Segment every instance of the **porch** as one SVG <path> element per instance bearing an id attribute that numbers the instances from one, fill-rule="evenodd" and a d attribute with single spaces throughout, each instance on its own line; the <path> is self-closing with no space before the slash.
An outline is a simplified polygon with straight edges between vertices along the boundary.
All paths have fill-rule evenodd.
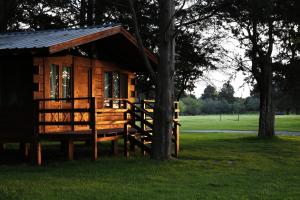
<path id="1" fill-rule="evenodd" d="M 85 141 L 91 148 L 91 159 L 95 161 L 98 157 L 98 143 L 107 141 L 111 141 L 112 145 L 112 152 L 116 155 L 118 152 L 119 141 L 123 139 L 123 148 L 124 156 L 129 157 L 130 151 L 134 151 L 138 147 L 143 155 L 150 154 L 153 131 L 153 123 L 154 101 L 148 100 L 144 100 L 137 102 L 132 102 L 127 99 L 117 99 L 113 98 L 99 99 L 93 97 L 91 98 L 69 98 L 47 99 L 38 99 L 34 101 L 34 133 L 31 145 L 33 161 L 38 165 L 42 165 L 42 141 L 57 141 L 61 142 L 62 146 L 66 150 L 67 160 L 72 160 L 74 152 L 74 142 L 81 141 Z M 174 156 L 178 157 L 179 149 L 179 102 L 174 102 L 175 110 L 172 139 Z M 102 108 L 98 108 L 97 102 L 103 102 Z M 53 103 L 57 106 L 53 109 Z"/>

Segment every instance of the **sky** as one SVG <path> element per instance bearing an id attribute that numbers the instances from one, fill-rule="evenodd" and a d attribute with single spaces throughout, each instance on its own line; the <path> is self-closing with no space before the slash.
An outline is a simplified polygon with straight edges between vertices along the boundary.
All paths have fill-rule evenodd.
<path id="1" fill-rule="evenodd" d="M 225 73 L 220 70 L 218 71 L 213 71 L 207 72 L 207 73 L 203 75 L 206 77 L 210 80 L 209 83 L 205 80 L 199 80 L 196 85 L 197 86 L 194 91 L 193 94 L 197 97 L 201 97 L 205 88 L 210 84 L 212 84 L 216 87 L 218 91 L 221 89 L 223 84 L 229 80 L 230 80 L 231 84 L 234 88 L 235 92 L 234 96 L 236 97 L 240 97 L 244 98 L 250 96 L 251 86 L 245 83 L 244 79 L 247 77 L 241 73 L 237 73 L 234 78 L 231 78 L 229 74 L 233 74 L 233 70 Z M 227 50 L 229 52 L 231 52 L 229 56 L 232 56 L 237 54 L 241 56 L 242 58 L 245 54 L 245 51 L 241 48 L 240 47 L 240 42 L 236 39 L 235 38 L 230 31 L 222 30 L 218 29 L 217 31 L 220 31 L 224 33 L 228 36 L 222 43 L 223 48 Z M 185 4 L 184 8 L 186 8 L 192 5 L 198 1 L 191 0 L 190 1 L 186 1 Z M 213 29 L 207 31 L 208 32 L 203 35 L 208 34 L 206 35 L 213 34 L 217 30 Z M 227 63 L 230 65 L 233 63 Z"/>
<path id="2" fill-rule="evenodd" d="M 216 87 L 218 91 L 221 89 L 223 84 L 229 80 L 235 91 L 235 97 L 240 97 L 244 98 L 250 96 L 250 92 L 252 88 L 249 84 L 246 84 L 244 80 L 247 77 L 241 72 L 237 73 L 233 78 L 232 76 L 235 72 L 235 71 L 231 69 L 229 69 L 225 72 L 221 70 L 211 71 L 204 74 L 204 76 L 208 78 L 210 80 L 209 83 L 205 80 L 199 80 L 196 85 L 197 85 L 196 89 L 194 91 L 194 95 L 198 96 L 196 97 L 201 97 L 205 88 L 210 84 L 212 84 Z M 234 57 L 234 55 L 238 55 L 243 58 L 245 54 L 245 50 L 244 50 L 240 47 L 240 43 L 230 32 L 226 31 L 225 31 L 228 37 L 222 41 L 221 46 L 228 51 L 228 56 L 230 57 Z M 229 66 L 234 64 L 230 62 L 232 61 L 227 61 L 227 63 L 228 67 Z"/>
<path id="3" fill-rule="evenodd" d="M 244 98 L 250 96 L 250 94 L 251 86 L 247 84 L 244 84 L 244 80 L 245 76 L 241 73 L 236 74 L 236 78 L 231 80 L 231 83 L 234 88 L 235 92 L 235 97 L 240 97 Z M 211 79 L 211 81 L 217 89 L 218 90 L 220 90 L 221 89 L 223 84 L 228 81 L 230 77 L 222 72 L 218 71 L 214 71 L 216 72 L 211 72 L 205 75 Z M 210 84 L 205 81 L 201 80 L 199 80 L 196 85 L 197 85 L 196 89 L 194 91 L 194 95 L 195 93 L 196 97 L 201 97 L 206 86 Z"/>

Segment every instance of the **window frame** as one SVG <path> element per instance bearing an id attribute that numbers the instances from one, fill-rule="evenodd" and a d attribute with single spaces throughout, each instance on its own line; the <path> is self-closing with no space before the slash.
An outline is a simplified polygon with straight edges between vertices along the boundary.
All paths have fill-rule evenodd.
<path id="1" fill-rule="evenodd" d="M 74 80 L 73 69 L 72 65 L 62 65 L 61 69 L 61 73 L 62 72 L 60 77 L 61 79 L 61 97 L 65 99 L 70 99 L 65 101 L 66 102 L 70 102 L 74 95 L 73 96 L 74 86 Z M 63 78 L 64 74 L 64 69 L 67 68 L 70 70 L 69 73 L 70 77 L 69 80 L 69 84 L 66 85 L 66 90 L 65 88 L 64 90 L 64 76 Z M 68 89 L 67 90 L 68 85 L 70 87 L 69 90 Z M 69 94 L 68 94 L 68 90 L 69 92 Z M 63 93 L 66 92 L 66 94 Z M 68 95 L 70 96 L 68 98 Z"/>
<path id="2" fill-rule="evenodd" d="M 49 73 L 49 95 L 50 99 L 52 99 L 54 101 L 59 101 L 57 100 L 60 96 L 60 65 L 58 64 L 52 63 L 50 64 Z M 51 75 L 52 70 L 53 68 L 51 67 L 55 67 L 56 69 L 56 76 L 59 78 L 54 78 L 56 79 L 52 82 L 52 77 L 55 75 Z M 53 84 L 52 83 L 55 82 L 55 88 L 52 88 Z M 53 95 L 53 91 L 54 91 L 54 98 Z"/>
<path id="3" fill-rule="evenodd" d="M 111 100 L 108 102 L 104 99 L 128 99 L 128 90 L 129 86 L 128 83 L 128 79 L 129 77 L 127 73 L 124 73 L 120 71 L 106 70 L 104 70 L 103 75 L 103 90 L 104 104 L 103 102 L 104 107 L 109 108 L 117 108 L 115 107 L 116 103 L 112 100 Z M 106 94 L 105 87 L 106 89 L 106 83 L 105 78 L 106 80 L 106 74 L 110 74 L 111 78 L 110 79 L 109 85 L 110 83 L 110 93 L 111 97 L 107 97 Z M 122 82 L 121 80 L 123 75 L 126 75 L 123 77 L 127 77 L 127 81 L 126 87 L 127 85 L 126 92 L 126 97 L 123 97 L 122 92 L 122 88 L 121 84 Z M 115 86 L 114 81 L 114 74 L 118 74 L 118 97 L 114 97 Z M 119 108 L 121 104 L 119 100 L 118 102 Z"/>
<path id="4" fill-rule="evenodd" d="M 74 96 L 74 66 L 71 64 L 58 63 L 54 62 L 50 62 L 49 67 L 50 67 L 49 70 L 49 93 L 48 93 L 50 100 L 51 98 L 53 102 L 59 102 L 58 98 L 59 99 L 67 99 L 62 102 L 71 102 L 71 100 L 66 100 L 68 99 L 72 99 Z M 56 66 L 58 70 L 57 71 L 57 75 L 58 77 L 56 85 L 57 85 L 57 95 L 54 97 L 51 96 L 52 89 L 51 88 L 52 83 L 51 82 L 51 68 L 52 66 Z M 63 78 L 64 80 L 63 76 L 64 68 L 69 68 L 70 70 L 70 83 L 67 85 L 70 87 L 69 92 L 70 97 L 65 96 L 64 98 L 63 94 L 64 96 L 64 89 L 63 82 L 64 84 Z"/>

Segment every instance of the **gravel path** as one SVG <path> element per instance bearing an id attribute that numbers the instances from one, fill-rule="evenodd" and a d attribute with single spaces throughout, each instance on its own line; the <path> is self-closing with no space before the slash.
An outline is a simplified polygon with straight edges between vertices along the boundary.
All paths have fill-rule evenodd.
<path id="1" fill-rule="evenodd" d="M 182 130 L 179 132 L 184 133 L 238 133 L 253 134 L 257 134 L 257 131 L 240 130 Z M 281 131 L 276 131 L 276 135 L 281 135 L 296 136 L 300 136 L 300 132 Z"/>

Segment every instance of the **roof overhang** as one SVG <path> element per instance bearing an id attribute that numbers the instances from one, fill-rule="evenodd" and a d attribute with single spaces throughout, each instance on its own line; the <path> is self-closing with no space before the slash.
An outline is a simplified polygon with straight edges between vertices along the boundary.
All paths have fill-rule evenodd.
<path id="1" fill-rule="evenodd" d="M 96 33 L 81 37 L 65 42 L 48 47 L 48 51 L 50 55 L 56 53 L 78 46 L 90 43 L 119 34 L 125 37 L 131 43 L 137 48 L 139 49 L 139 46 L 135 37 L 132 35 L 121 26 L 118 26 Z M 157 65 L 158 64 L 158 60 L 155 54 L 153 53 L 149 50 L 145 48 L 144 47 L 144 51 L 147 56 L 150 60 L 151 62 Z"/>

